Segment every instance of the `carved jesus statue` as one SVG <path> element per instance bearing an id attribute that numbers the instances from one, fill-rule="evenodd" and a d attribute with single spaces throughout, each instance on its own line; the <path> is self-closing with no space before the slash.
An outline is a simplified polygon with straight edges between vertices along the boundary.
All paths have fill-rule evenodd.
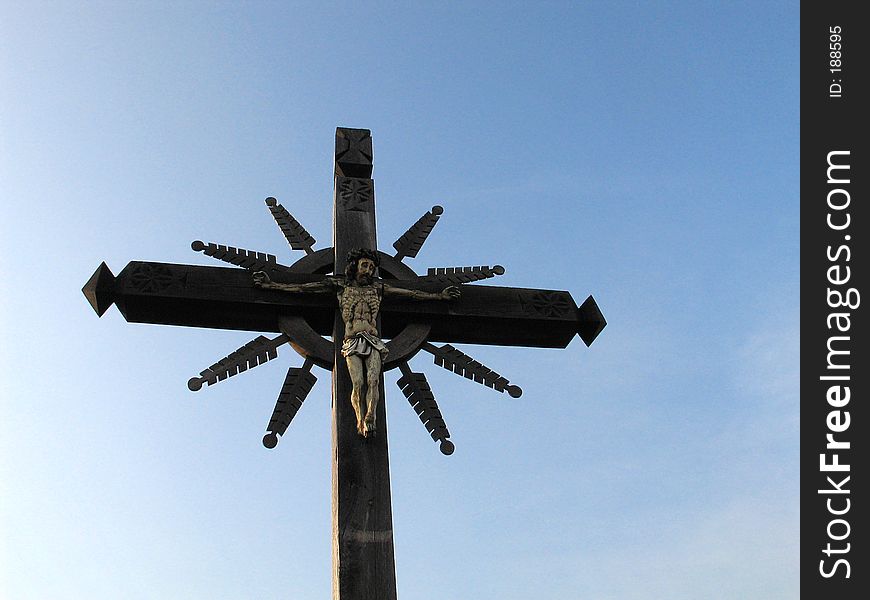
<path id="1" fill-rule="evenodd" d="M 357 418 L 357 429 L 360 435 L 367 437 L 374 436 L 376 428 L 375 417 L 379 394 L 378 384 L 387 347 L 380 338 L 376 322 L 383 297 L 396 297 L 417 300 L 453 300 L 460 297 L 460 289 L 451 285 L 438 294 L 396 287 L 374 277 L 380 258 L 375 251 L 367 249 L 356 249 L 348 253 L 345 277 L 328 277 L 322 281 L 302 284 L 273 283 L 265 272 L 259 271 L 252 274 L 255 287 L 298 293 L 336 293 L 345 330 L 341 353 L 345 358 L 352 383 L 351 402 Z"/>

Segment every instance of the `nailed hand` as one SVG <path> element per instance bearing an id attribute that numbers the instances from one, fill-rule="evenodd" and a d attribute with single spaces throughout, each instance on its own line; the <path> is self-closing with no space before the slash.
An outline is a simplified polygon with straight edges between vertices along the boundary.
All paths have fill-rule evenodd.
<path id="1" fill-rule="evenodd" d="M 258 271 L 253 273 L 252 277 L 254 286 L 258 287 L 262 287 L 267 284 L 272 283 L 267 273 L 262 271 Z"/>
<path id="2" fill-rule="evenodd" d="M 450 286 L 445 288 L 441 293 L 442 298 L 446 300 L 453 300 L 458 299 L 461 295 L 461 290 L 456 286 Z"/>

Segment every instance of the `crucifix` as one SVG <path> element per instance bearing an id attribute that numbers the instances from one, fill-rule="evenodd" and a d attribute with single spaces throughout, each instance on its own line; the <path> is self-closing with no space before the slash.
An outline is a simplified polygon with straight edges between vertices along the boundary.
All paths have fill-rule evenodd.
<path id="1" fill-rule="evenodd" d="M 497 391 L 519 398 L 523 390 L 450 344 L 454 343 L 565 348 L 577 333 L 588 347 L 607 324 L 591 294 L 579 307 L 567 291 L 488 286 L 471 283 L 505 274 L 502 265 L 432 268 L 420 276 L 403 261 L 415 258 L 444 210 L 433 206 L 393 243 L 393 255 L 377 250 L 371 131 L 338 127 L 335 137 L 333 247 L 314 250 L 315 238 L 273 197 L 265 203 L 292 249 L 306 253 L 289 267 L 277 262 L 275 255 L 194 240 L 192 250 L 231 264 L 236 268 L 131 261 L 116 277 L 103 262 L 81 290 L 100 317 L 114 303 L 127 321 L 276 333 L 276 338 L 260 335 L 188 380 L 191 392 L 212 385 L 276 358 L 278 348 L 287 343 L 305 359 L 301 367 L 290 367 L 263 437 L 264 447 L 275 448 L 317 380 L 312 370 L 315 365 L 332 372 L 332 461 L 333 596 L 335 600 L 396 599 L 396 590 L 385 404 L 383 371 L 399 368 L 398 386 L 443 454 L 451 455 L 456 447 L 424 373 L 412 371 L 408 361 L 421 350 L 433 356 L 436 365 Z"/>

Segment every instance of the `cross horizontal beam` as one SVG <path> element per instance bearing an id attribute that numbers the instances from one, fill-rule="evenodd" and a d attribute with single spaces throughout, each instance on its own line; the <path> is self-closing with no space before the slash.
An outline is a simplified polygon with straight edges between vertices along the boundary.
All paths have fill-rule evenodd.
<path id="1" fill-rule="evenodd" d="M 245 269 L 149 262 L 131 262 L 116 277 L 102 264 L 84 289 L 98 313 L 114 303 L 127 321 L 134 322 L 278 333 L 279 316 L 302 316 L 319 335 L 332 335 L 337 302 L 331 294 L 292 294 L 254 288 L 250 271 Z M 591 295 L 581 307 L 577 306 L 569 292 L 563 291 L 463 284 L 461 299 L 451 303 L 386 300 L 381 309 L 383 338 L 393 338 L 409 323 L 431 324 L 430 341 L 440 342 L 558 348 L 565 348 L 576 333 L 589 345 L 606 323 Z M 275 273 L 276 282 L 301 283 L 322 280 L 323 274 Z M 392 285 L 438 292 L 443 285 L 410 281 L 393 281 Z"/>

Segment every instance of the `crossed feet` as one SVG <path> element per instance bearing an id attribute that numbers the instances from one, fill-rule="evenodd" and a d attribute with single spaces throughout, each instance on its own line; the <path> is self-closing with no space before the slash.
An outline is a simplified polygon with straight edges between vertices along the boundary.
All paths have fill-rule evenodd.
<path id="1" fill-rule="evenodd" d="M 363 419 L 358 419 L 357 424 L 357 430 L 360 435 L 367 438 L 374 436 L 376 432 L 375 419 L 375 414 L 369 414 Z"/>

